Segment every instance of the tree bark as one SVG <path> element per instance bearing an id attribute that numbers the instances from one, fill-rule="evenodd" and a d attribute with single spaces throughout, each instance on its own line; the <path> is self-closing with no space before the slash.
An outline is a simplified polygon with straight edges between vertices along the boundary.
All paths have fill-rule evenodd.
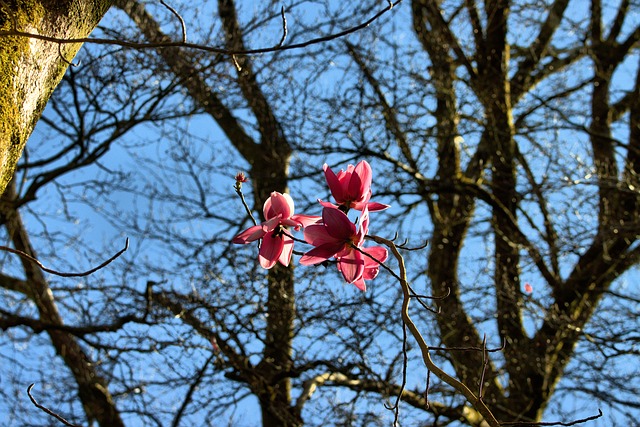
<path id="1" fill-rule="evenodd" d="M 90 34 L 111 5 L 110 0 L 5 0 L 0 5 L 0 73 L 3 77 L 0 83 L 0 193 L 4 192 L 10 180 L 27 141 L 33 130 L 48 100 L 81 46 L 80 43 L 62 44 L 17 34 L 26 33 L 63 39 L 83 38 Z"/>

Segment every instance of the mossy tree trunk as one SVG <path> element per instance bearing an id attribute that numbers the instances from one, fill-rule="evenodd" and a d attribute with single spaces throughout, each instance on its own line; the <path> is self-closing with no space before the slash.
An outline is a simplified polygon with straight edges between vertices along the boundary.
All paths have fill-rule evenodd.
<path id="1" fill-rule="evenodd" d="M 26 142 L 33 130 L 46 104 L 80 47 L 80 43 L 62 44 L 17 34 L 26 33 L 61 39 L 83 38 L 90 34 L 111 5 L 110 0 L 5 0 L 0 3 L 0 103 L 0 194 L 4 191 L 13 174 Z"/>

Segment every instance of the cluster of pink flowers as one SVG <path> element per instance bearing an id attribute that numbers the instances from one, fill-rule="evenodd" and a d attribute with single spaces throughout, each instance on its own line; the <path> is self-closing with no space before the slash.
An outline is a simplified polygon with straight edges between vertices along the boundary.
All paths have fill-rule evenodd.
<path id="1" fill-rule="evenodd" d="M 251 227 L 235 236 L 232 243 L 245 244 L 262 239 L 259 251 L 259 261 L 261 266 L 267 269 L 271 268 L 278 262 L 286 266 L 290 263 L 294 242 L 286 227 L 293 227 L 295 231 L 304 228 L 304 240 L 315 248 L 305 252 L 299 262 L 304 265 L 315 265 L 333 258 L 337 261 L 337 266 L 347 283 L 352 283 L 361 290 L 366 290 L 366 280 L 373 280 L 379 272 L 379 263 L 386 261 L 388 254 L 386 248 L 380 246 L 364 247 L 364 242 L 369 226 L 369 212 L 387 209 L 388 205 L 370 201 L 371 194 L 372 172 L 370 165 L 365 161 L 361 161 L 355 166 L 349 165 L 346 171 L 342 170 L 336 175 L 325 163 L 323 167 L 326 180 L 336 204 L 319 201 L 323 207 L 322 216 L 294 215 L 294 200 L 287 194 L 273 192 L 264 205 L 263 211 L 265 219 L 263 223 Z M 351 209 L 361 211 L 358 228 L 351 222 L 346 213 Z"/>

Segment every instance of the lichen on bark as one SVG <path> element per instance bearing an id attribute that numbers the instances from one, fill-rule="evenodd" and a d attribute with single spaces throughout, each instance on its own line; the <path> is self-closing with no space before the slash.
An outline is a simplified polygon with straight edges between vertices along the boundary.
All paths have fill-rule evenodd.
<path id="1" fill-rule="evenodd" d="M 111 4 L 110 0 L 11 0 L 0 4 L 0 77 L 0 149 L 0 194 L 4 191 L 12 176 L 27 140 L 31 134 L 47 102 L 79 48 L 81 44 L 60 44 L 23 36 L 11 35 L 15 30 L 32 34 L 38 34 L 63 39 L 87 37 L 96 26 Z"/>

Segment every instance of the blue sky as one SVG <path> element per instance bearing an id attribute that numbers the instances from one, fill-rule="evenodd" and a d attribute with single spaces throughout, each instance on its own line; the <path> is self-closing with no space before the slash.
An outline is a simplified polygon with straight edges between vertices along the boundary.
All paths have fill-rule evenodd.
<path id="1" fill-rule="evenodd" d="M 200 113 L 188 118 L 161 123 L 149 123 L 134 128 L 100 160 L 101 167 L 91 167 L 62 178 L 60 187 L 43 189 L 30 211 L 26 212 L 28 227 L 37 236 L 38 253 L 62 270 L 83 270 L 97 264 L 123 246 L 125 236 L 131 237 L 131 249 L 120 260 L 91 278 L 71 282 L 52 278 L 52 286 L 59 288 L 113 286 L 116 293 L 123 282 L 142 291 L 148 279 L 162 282 L 166 288 L 212 295 L 207 282 L 198 280 L 200 273 L 189 269 L 210 267 L 211 276 L 229 271 L 215 268 L 215 259 L 224 257 L 227 246 L 222 244 L 249 222 L 230 229 L 224 218 L 243 216 L 243 209 L 232 189 L 234 174 L 248 165 L 236 154 L 211 118 Z M 297 52 L 282 54 L 282 73 L 266 83 L 273 97 L 281 96 L 275 110 L 282 118 L 290 114 L 297 125 L 287 130 L 295 142 L 318 133 L 325 113 L 327 126 L 335 124 L 327 113 L 331 103 L 310 102 L 308 114 L 294 114 L 293 108 L 304 108 L 307 98 L 297 97 L 303 85 L 310 85 L 309 98 L 322 99 L 325 94 L 343 96 L 341 107 L 357 113 L 357 97 L 350 91 L 358 77 L 353 64 L 343 56 L 317 53 L 326 47 L 318 46 L 308 50 L 323 60 L 316 67 L 309 58 L 296 59 Z M 66 369 L 48 351 L 45 336 L 23 341 L 18 333 L 5 335 L 1 356 L 17 369 L 0 372 L 0 383 L 36 381 L 42 385 L 33 391 L 49 390 Z M 492 251 L 492 242 L 482 235 L 488 224 L 480 220 L 471 231 L 462 256 L 467 266 L 460 278 L 469 293 L 464 296 L 472 316 L 484 317 L 492 303 L 491 292 L 474 293 L 490 282 L 491 265 L 484 256 Z M 300 213 L 321 214 L 315 198 L 329 198 L 321 171 L 323 161 L 344 169 L 352 156 L 341 151 L 328 154 L 294 155 L 292 171 L 309 173 L 309 177 L 292 183 L 291 187 Z M 557 201 L 571 203 L 570 197 L 576 185 L 593 190 L 585 135 L 579 136 L 573 131 L 562 130 L 555 134 L 545 133 L 536 142 L 551 148 L 560 141 L 573 147 L 564 167 L 571 172 L 566 182 L 556 173 Z M 359 304 L 367 298 L 391 298 L 397 288 L 383 272 L 367 296 L 342 283 L 336 270 L 321 270 L 299 282 L 302 295 L 312 295 Z M 408 49 L 416 43 L 409 24 L 410 8 L 407 2 L 350 40 L 376 44 L 380 61 L 396 61 L 387 49 L 391 41 Z M 170 348 L 160 357 L 140 360 L 138 375 L 149 381 L 179 373 L 180 369 L 197 366 L 208 356 L 207 342 L 193 337 L 185 354 L 179 347 Z M 366 137 L 376 147 L 384 145 L 386 136 L 380 126 L 369 126 L 381 117 L 354 116 L 352 125 L 336 131 L 330 140 L 315 142 L 339 148 L 349 146 Z M 297 30 L 325 16 L 327 11 L 310 2 L 289 9 L 288 16 L 292 42 L 306 38 L 305 32 Z M 396 229 L 417 246 L 431 229 L 424 206 L 411 211 Z M 65 139 L 40 123 L 29 143 L 30 158 L 42 158 L 53 152 L 51 143 Z M 258 425 L 255 399 L 234 391 L 240 401 L 238 407 L 223 414 L 235 425 Z M 206 39 L 208 32 L 198 33 L 197 26 L 217 28 L 214 22 L 202 17 L 211 16 L 208 5 L 195 12 L 177 3 L 187 22 L 190 40 Z M 134 327 L 117 338 L 123 342 L 143 334 L 160 341 L 165 334 L 173 338 L 189 332 L 176 320 L 151 331 Z M 575 407 L 575 416 L 589 416 L 595 412 L 589 397 L 576 391 L 561 401 L 553 402 L 550 411 L 562 412 Z M 138 83 L 153 95 L 153 88 L 169 86 L 169 77 L 148 71 L 121 75 L 129 83 Z M 546 300 L 547 291 L 533 268 L 524 264 L 521 280 L 534 286 L 531 306 Z M 319 330 L 305 330 L 296 342 L 297 351 L 304 349 L 315 355 L 325 351 L 326 342 L 313 339 Z M 280 21 L 276 17 L 250 37 L 252 42 L 270 44 L 278 38 Z M 374 192 L 384 193 L 404 185 L 399 180 L 376 184 L 375 175 L 388 173 L 389 168 L 380 161 L 369 159 L 374 169 Z M 637 52 L 615 77 L 619 90 L 629 89 L 637 66 Z M 391 234 L 394 221 L 405 206 L 398 205 L 374 218 L 382 231 Z M 417 101 L 403 113 L 408 117 L 412 112 L 433 110 L 433 100 L 420 101 L 421 85 L 414 81 L 415 91 L 407 95 Z M 427 289 L 422 272 L 425 266 L 419 255 L 409 255 L 416 289 Z M 63 293 L 64 309 L 72 320 L 84 320 L 92 315 L 80 311 L 72 296 Z M 592 218 L 577 201 L 568 214 L 571 222 L 581 223 L 589 230 Z M 392 358 L 398 349 L 384 347 L 400 332 L 397 323 L 376 344 L 385 356 Z M 383 67 L 376 71 L 385 78 L 390 99 L 395 95 L 393 81 L 400 78 L 397 67 Z M 638 271 L 634 268 L 617 282 L 616 289 L 637 291 Z M 186 262 L 178 256 L 189 254 L 191 243 L 218 239 L 217 243 Z M 161 109 L 165 114 L 190 109 L 178 92 Z M 27 411 L 30 405 L 18 394 L 15 401 L 0 404 L 0 412 Z M 149 9 L 163 18 L 164 27 L 178 35 L 179 26 L 171 16 L 158 5 Z M 330 400 L 315 404 L 318 409 L 332 400 L 343 404 L 353 396 L 349 391 L 327 389 Z M 498 345 L 493 319 L 485 319 L 480 328 L 491 345 Z M 184 389 L 174 395 L 162 388 L 158 406 L 175 407 Z M 609 369 L 638 374 L 631 357 L 618 359 Z M 424 55 L 416 54 L 403 64 L 406 70 L 424 71 Z M 424 370 L 419 361 L 412 360 L 411 386 L 421 384 Z M 199 217 L 198 186 L 203 186 L 210 217 Z M 110 179 L 124 188 L 107 191 L 87 182 Z M 112 91 L 106 90 L 103 101 L 106 106 L 117 105 L 118 81 Z M 463 137 L 471 149 L 477 139 L 471 120 Z M 434 119 L 425 115 L 416 120 L 415 127 L 428 130 Z M 572 2 L 572 18 L 578 20 L 584 10 L 584 2 Z M 117 27 L 122 14 L 109 12 L 104 24 Z M 347 17 L 351 5 L 332 1 L 331 6 Z M 251 248 L 240 249 L 238 262 L 255 258 Z M 60 409 L 80 417 L 80 406 L 64 404 Z M 528 314 L 529 327 L 535 325 L 540 314 L 534 307 Z M 15 272 L 16 261 L 5 256 L 4 271 Z M 241 20 L 253 16 L 252 3 L 243 5 Z M 355 332 L 346 327 L 336 332 L 336 342 Z M 111 305 L 98 299 L 93 309 L 109 311 Z M 184 157 L 192 159 L 193 171 L 178 166 Z M 257 341 L 247 346 L 257 358 L 262 346 Z M 486 219 L 490 214 L 484 205 L 478 206 L 477 217 Z M 465 99 L 469 115 L 478 113 L 472 99 Z M 331 309 L 331 300 L 318 303 L 317 311 Z M 38 368 L 49 363 L 54 367 L 49 377 Z M 270 56 L 255 58 L 259 65 L 269 64 Z M 236 114 L 247 121 L 252 119 L 240 107 Z M 382 409 L 382 401 L 376 407 L 387 421 L 391 415 Z M 217 87 L 221 92 L 234 90 L 224 86 L 222 78 Z M 175 360 L 176 373 L 167 367 L 167 360 Z M 353 316 L 376 315 L 354 309 Z M 174 198 L 149 197 L 154 194 L 173 194 Z M 105 73 L 109 67 L 97 63 L 97 70 Z M 19 364 L 26 354 L 32 355 L 29 363 Z M 147 215 L 128 220 L 138 210 Z M 312 310 L 311 303 L 302 300 L 300 306 Z M 131 425 L 145 425 L 137 418 L 131 418 Z M 147 394 L 161 388 L 150 383 Z M 567 74 L 565 84 L 580 76 Z M 434 153 L 434 146 L 427 144 L 424 151 Z M 50 106 L 44 116 L 56 116 Z M 408 205 L 414 198 L 407 196 L 401 200 Z M 237 286 L 236 279 L 229 277 L 229 286 Z M 592 425 L 609 425 L 609 418 Z M 47 242 L 47 233 L 55 237 L 53 244 Z M 186 357 L 197 363 L 181 365 Z M 346 69 L 352 77 L 339 79 Z M 527 31 L 513 34 L 520 37 L 527 38 Z M 542 172 L 546 164 L 533 164 Z M 422 323 L 428 335 L 430 322 Z M 137 229 L 124 227 L 135 221 Z M 376 201 L 395 203 L 377 196 Z M 435 162 L 424 170 L 433 172 Z M 326 48 L 340 49 L 335 42 Z M 42 222 L 33 213 L 46 216 Z M 638 306 L 630 308 L 630 313 L 637 313 Z M 106 134 L 96 135 L 96 143 Z M 567 37 L 576 36 L 567 29 Z"/>

